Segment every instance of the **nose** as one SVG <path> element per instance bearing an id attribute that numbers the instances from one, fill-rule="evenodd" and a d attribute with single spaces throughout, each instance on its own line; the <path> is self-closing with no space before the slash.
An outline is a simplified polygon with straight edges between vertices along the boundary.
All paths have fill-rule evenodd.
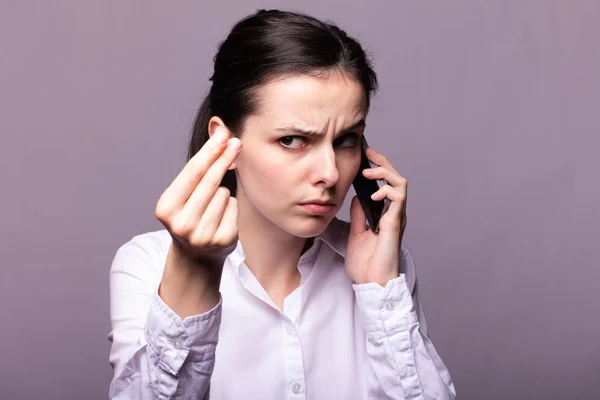
<path id="1" fill-rule="evenodd" d="M 313 185 L 322 185 L 326 187 L 331 187 L 335 185 L 339 178 L 339 173 L 336 161 L 336 154 L 332 146 L 325 146 L 317 152 L 314 161 L 313 159 L 312 178 Z"/>

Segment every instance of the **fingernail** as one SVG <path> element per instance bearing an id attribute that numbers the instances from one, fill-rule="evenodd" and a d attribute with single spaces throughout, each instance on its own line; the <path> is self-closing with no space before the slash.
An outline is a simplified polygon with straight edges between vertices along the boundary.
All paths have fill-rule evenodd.
<path id="1" fill-rule="evenodd" d="M 240 148 L 241 146 L 241 142 L 240 140 L 236 138 L 229 139 L 228 146 L 234 150 L 236 150 Z"/>

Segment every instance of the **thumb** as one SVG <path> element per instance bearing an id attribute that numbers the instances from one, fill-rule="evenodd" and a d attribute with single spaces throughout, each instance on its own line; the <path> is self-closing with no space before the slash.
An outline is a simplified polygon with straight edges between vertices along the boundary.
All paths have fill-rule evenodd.
<path id="1" fill-rule="evenodd" d="M 358 199 L 356 195 L 352 199 L 350 207 L 350 235 L 355 236 L 360 234 L 364 232 L 368 229 L 366 225 L 366 216 Z"/>

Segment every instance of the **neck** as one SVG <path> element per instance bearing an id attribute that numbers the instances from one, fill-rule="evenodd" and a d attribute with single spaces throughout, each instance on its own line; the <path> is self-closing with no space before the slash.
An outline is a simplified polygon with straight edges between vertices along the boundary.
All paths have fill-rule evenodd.
<path id="1" fill-rule="evenodd" d="M 250 204 L 238 196 L 239 216 L 238 220 L 239 238 L 245 253 L 245 263 L 265 290 L 277 304 L 281 306 L 284 298 L 300 285 L 300 274 L 297 268 L 299 258 L 312 242 L 312 239 L 301 238 L 290 234 L 268 220 Z"/>

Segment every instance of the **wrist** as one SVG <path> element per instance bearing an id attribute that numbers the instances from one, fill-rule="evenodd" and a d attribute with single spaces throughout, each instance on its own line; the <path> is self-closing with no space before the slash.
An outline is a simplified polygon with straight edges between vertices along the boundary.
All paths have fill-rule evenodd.
<path id="1" fill-rule="evenodd" d="M 183 319 L 189 316 L 200 314 L 205 312 L 216 306 L 220 298 L 219 288 L 221 277 L 222 266 L 206 265 L 190 259 L 181 252 L 177 250 L 177 246 L 172 246 L 167 257 L 162 279 L 159 287 L 158 294 L 165 303 L 177 314 Z"/>
<path id="2" fill-rule="evenodd" d="M 382 287 L 386 287 L 389 281 L 393 280 L 399 276 L 399 274 L 396 270 L 391 272 L 385 273 L 377 273 L 368 275 L 365 282 L 363 283 L 372 283 L 370 282 L 376 283 Z"/>

